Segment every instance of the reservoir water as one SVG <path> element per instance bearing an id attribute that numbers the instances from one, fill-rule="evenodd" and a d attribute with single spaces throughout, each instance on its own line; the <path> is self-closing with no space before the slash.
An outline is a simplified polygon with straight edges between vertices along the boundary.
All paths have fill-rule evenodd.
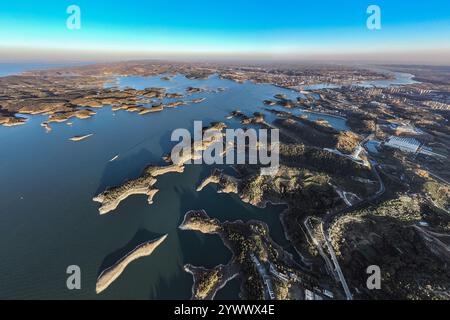
<path id="1" fill-rule="evenodd" d="M 82 63 L 0 63 L 0 77 L 11 75 L 16 75 L 26 71 L 36 70 L 40 70 L 52 68 L 56 68 L 68 66 L 74 66 L 83 64 L 83 65 L 88 63 L 84 62 Z"/>
<path id="2" fill-rule="evenodd" d="M 183 174 L 167 174 L 160 178 L 156 186 L 160 191 L 154 198 L 154 204 L 149 206 L 144 196 L 132 196 L 121 203 L 117 210 L 103 216 L 98 214 L 98 204 L 91 199 L 106 188 L 137 177 L 148 164 L 163 164 L 161 157 L 170 151 L 175 143 L 170 141 L 170 133 L 177 128 L 192 129 L 194 120 L 202 120 L 205 126 L 212 121 L 225 121 L 231 128 L 240 125 L 234 120 L 226 120 L 227 114 L 237 109 L 249 114 L 264 110 L 263 101 L 281 93 L 295 99 L 299 94 L 275 86 L 249 83 L 240 84 L 213 76 L 206 80 L 189 80 L 182 76 L 175 76 L 170 82 L 155 78 L 133 77 L 119 78 L 120 87 L 166 87 L 169 92 L 183 92 L 188 86 L 208 88 L 214 92 L 196 93 L 186 99 L 207 98 L 204 102 L 144 115 L 123 111 L 113 112 L 110 107 L 95 110 L 98 114 L 87 120 L 70 120 L 74 125 L 52 124 L 53 131 L 47 133 L 40 125 L 46 116 L 30 116 L 27 125 L 9 128 L 0 127 L 0 282 L 0 299 L 189 299 L 191 293 L 192 277 L 181 268 L 187 263 L 208 267 L 229 262 L 231 254 L 218 237 L 178 229 L 186 211 L 193 209 L 204 209 L 212 216 L 224 221 L 257 219 L 267 222 L 273 239 L 289 250 L 278 216 L 284 206 L 271 206 L 261 209 L 242 203 L 236 195 L 218 194 L 212 185 L 199 192 L 195 191 L 196 186 L 213 168 L 205 165 L 188 165 Z M 120 277 L 100 295 L 95 294 L 95 284 L 99 273 L 138 244 L 168 233 L 168 238 L 151 256 L 142 258 L 130 264 Z M 72 264 L 81 267 L 81 290 L 69 291 L 66 286 L 66 268 Z M 218 299 L 237 298 L 239 286 L 235 278 L 218 295 Z M 346 129 L 345 119 L 313 114 L 309 116 L 323 118 L 339 129 Z M 70 136 L 96 134 L 80 142 L 69 141 Z M 120 155 L 117 160 L 109 162 L 116 155 Z"/>

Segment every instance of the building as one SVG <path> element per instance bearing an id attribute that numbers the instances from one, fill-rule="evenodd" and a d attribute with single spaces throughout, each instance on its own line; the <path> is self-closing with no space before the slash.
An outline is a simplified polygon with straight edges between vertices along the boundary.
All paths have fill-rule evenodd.
<path id="1" fill-rule="evenodd" d="M 390 136 L 384 144 L 386 146 L 393 148 L 399 149 L 405 152 L 416 153 L 421 145 L 421 143 L 417 140 L 413 138 L 402 137 Z"/>
<path id="2" fill-rule="evenodd" d="M 272 274 L 282 281 L 287 282 L 289 281 L 289 277 L 286 275 L 282 273 L 277 270 L 276 269 L 271 263 L 269 269 Z"/>
<path id="3" fill-rule="evenodd" d="M 316 293 L 310 290 L 306 289 L 305 290 L 305 300 L 323 300 L 323 297 L 322 297 Z"/>

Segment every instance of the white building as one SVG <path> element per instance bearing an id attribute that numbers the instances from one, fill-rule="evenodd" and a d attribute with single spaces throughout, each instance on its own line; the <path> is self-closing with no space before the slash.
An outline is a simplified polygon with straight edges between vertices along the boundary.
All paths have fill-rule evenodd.
<path id="1" fill-rule="evenodd" d="M 388 139 L 384 144 L 389 147 L 399 149 L 405 152 L 407 152 L 416 153 L 418 150 L 421 144 L 419 141 L 413 138 L 391 136 Z"/>
<path id="2" fill-rule="evenodd" d="M 319 295 L 315 293 L 314 292 L 307 289 L 305 289 L 305 300 L 323 300 L 323 298 Z"/>

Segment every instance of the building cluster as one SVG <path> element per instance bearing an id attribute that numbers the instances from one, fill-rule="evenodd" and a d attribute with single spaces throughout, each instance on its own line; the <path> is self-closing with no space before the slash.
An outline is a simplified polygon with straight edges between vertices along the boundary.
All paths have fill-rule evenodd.
<path id="1" fill-rule="evenodd" d="M 439 110 L 450 110 L 450 104 L 434 101 L 427 101 L 423 103 L 426 106 L 432 108 L 430 109 Z"/>

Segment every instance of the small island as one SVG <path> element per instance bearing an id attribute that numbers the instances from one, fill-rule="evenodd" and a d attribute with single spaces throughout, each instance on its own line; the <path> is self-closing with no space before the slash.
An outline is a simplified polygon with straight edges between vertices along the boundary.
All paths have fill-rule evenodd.
<path id="1" fill-rule="evenodd" d="M 137 259 L 142 257 L 151 255 L 156 248 L 167 238 L 167 234 L 156 240 L 151 240 L 147 242 L 143 243 L 138 246 L 112 266 L 105 270 L 101 273 L 97 280 L 96 287 L 96 293 L 99 294 L 112 284 L 122 273 L 129 264 L 133 261 Z"/>
<path id="2" fill-rule="evenodd" d="M 84 140 L 94 135 L 95 134 L 89 134 L 81 136 L 75 136 L 68 139 L 71 141 L 72 141 L 76 142 Z"/>
<path id="3" fill-rule="evenodd" d="M 177 172 L 179 173 L 184 171 L 184 166 L 170 165 L 161 167 L 155 166 L 151 166 L 147 167 L 139 178 L 125 182 L 124 184 L 116 187 L 109 188 L 102 193 L 93 198 L 93 201 L 101 203 L 102 205 L 99 209 L 100 214 L 105 214 L 116 209 L 121 202 L 130 196 L 133 195 L 143 194 L 148 196 L 148 202 L 149 204 L 153 203 L 153 197 L 158 191 L 158 189 L 152 187 L 157 181 L 156 177 L 171 172 Z"/>

